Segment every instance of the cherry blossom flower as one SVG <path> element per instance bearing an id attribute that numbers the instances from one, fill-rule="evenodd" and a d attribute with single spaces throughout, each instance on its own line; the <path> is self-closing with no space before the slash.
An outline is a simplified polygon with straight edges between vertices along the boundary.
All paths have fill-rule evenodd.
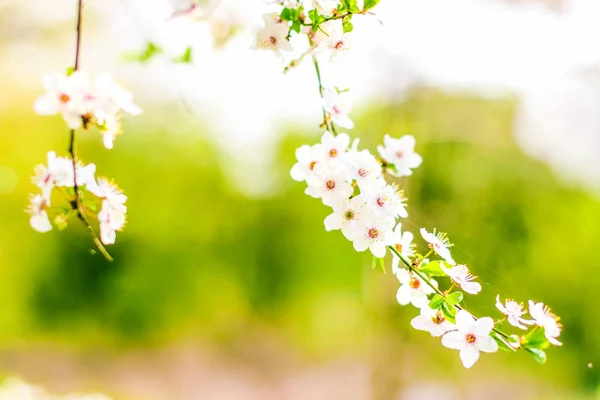
<path id="1" fill-rule="evenodd" d="M 375 257 L 382 258 L 386 255 L 386 246 L 389 245 L 389 237 L 395 221 L 378 217 L 366 211 L 357 222 L 354 227 L 356 227 L 352 236 L 353 245 L 356 251 L 361 252 L 369 249 Z"/>
<path id="2" fill-rule="evenodd" d="M 357 184 L 361 187 L 372 184 L 375 179 L 381 177 L 382 170 L 381 166 L 375 157 L 367 150 L 358 151 L 353 149 L 347 153 L 346 159 L 346 163 L 349 175 L 352 180 L 356 180 Z"/>
<path id="3" fill-rule="evenodd" d="M 476 294 L 480 292 L 482 288 L 478 282 L 472 282 L 476 277 L 472 275 L 466 265 L 456 265 L 451 268 L 447 268 L 441 263 L 441 269 L 451 278 L 453 282 L 460 286 L 465 292 L 472 294 Z"/>
<path id="4" fill-rule="evenodd" d="M 362 213 L 365 208 L 365 199 L 360 195 L 359 195 L 347 200 L 340 204 L 333 207 L 333 213 L 327 216 L 324 221 L 326 230 L 328 231 L 341 229 L 342 233 L 347 239 L 352 240 L 355 235 L 357 222 L 361 220 Z"/>
<path id="5" fill-rule="evenodd" d="M 323 89 L 323 107 L 330 115 L 333 123 L 343 128 L 350 129 L 354 128 L 354 123 L 348 116 L 352 108 L 352 103 L 349 92 L 338 93 L 336 89 Z"/>
<path id="6" fill-rule="evenodd" d="M 124 212 L 121 212 L 122 209 L 114 208 L 108 200 L 104 200 L 102 203 L 102 207 L 98 215 L 98 219 L 100 223 L 100 238 L 103 244 L 107 245 L 114 244 L 116 239 L 116 231 L 122 230 L 126 222 L 126 217 Z"/>
<path id="7" fill-rule="evenodd" d="M 507 316 L 507 319 L 510 324 L 521 329 L 525 330 L 528 328 L 524 324 L 530 325 L 535 322 L 521 318 L 527 312 L 523 310 L 523 305 L 516 302 L 516 301 L 509 299 L 506 300 L 504 305 L 500 300 L 499 294 L 497 295 L 496 302 L 496 306 L 503 314 Z"/>
<path id="8" fill-rule="evenodd" d="M 69 76 L 56 72 L 52 72 L 45 75 L 43 81 L 43 85 L 47 92 L 38 98 L 34 103 L 33 107 L 35 112 L 40 115 L 54 115 L 60 112 L 70 129 L 78 129 L 82 124 L 82 116 L 89 112 L 87 103 L 87 99 L 91 92 L 91 84 L 87 74 L 81 71 L 75 71 Z"/>
<path id="9" fill-rule="evenodd" d="M 367 185 L 363 185 L 361 188 L 368 200 L 367 205 L 378 215 L 389 218 L 394 218 L 399 217 L 406 218 L 408 215 L 404 203 L 405 200 L 402 193 L 396 185 L 392 184 L 387 184 L 383 178 L 375 179 Z"/>
<path id="10" fill-rule="evenodd" d="M 351 37 L 348 33 L 343 33 L 343 29 L 339 28 L 331 30 L 327 39 L 321 47 L 326 51 L 330 52 L 330 62 L 334 61 L 342 54 L 349 50 L 353 47 Z"/>
<path id="11" fill-rule="evenodd" d="M 307 178 L 308 187 L 306 188 L 305 193 L 315 198 L 321 198 L 324 204 L 332 206 L 341 204 L 353 194 L 353 187 L 346 181 L 346 177 L 341 171 L 332 169 L 327 165 L 319 162 L 314 168 L 315 175 Z"/>
<path id="12" fill-rule="evenodd" d="M 30 214 L 30 224 L 34 230 L 43 233 L 50 231 L 52 228 L 46 209 L 47 210 L 49 203 L 43 195 L 38 194 L 36 195 L 30 195 L 30 203 L 26 210 L 27 213 Z"/>
<path id="13" fill-rule="evenodd" d="M 452 246 L 446 234 L 441 232 L 438 232 L 434 229 L 433 233 L 429 233 L 425 228 L 421 228 L 420 232 L 424 240 L 429 243 L 429 248 L 433 250 L 437 254 L 442 257 L 445 261 L 452 265 L 456 264 L 452 257 L 450 252 L 448 248 Z"/>
<path id="14" fill-rule="evenodd" d="M 397 292 L 397 300 L 400 305 L 407 305 L 409 303 L 418 308 L 428 307 L 429 301 L 427 295 L 435 293 L 435 290 L 415 274 L 403 268 L 399 268 L 396 272 L 396 276 L 401 284 Z M 431 279 L 432 284 L 437 287 L 437 283 L 435 280 Z"/>
<path id="15" fill-rule="evenodd" d="M 93 104 L 93 112 L 100 121 L 100 124 L 107 119 L 114 119 L 115 115 L 121 110 L 133 115 L 138 115 L 142 112 L 141 108 L 134 104 L 133 99 L 133 94 L 125 89 L 108 74 L 102 74 L 95 79 L 94 84 L 94 89 L 93 93 L 88 101 Z"/>
<path id="16" fill-rule="evenodd" d="M 107 202 L 107 206 L 117 210 L 122 213 L 126 213 L 126 208 L 125 204 L 127 197 L 119 187 L 114 183 L 105 178 L 99 178 L 96 184 L 90 185 L 88 188 L 89 191 L 101 199 Z"/>
<path id="17" fill-rule="evenodd" d="M 456 326 L 457 330 L 446 333 L 442 338 L 442 344 L 446 347 L 452 349 L 459 350 L 462 363 L 465 368 L 471 368 L 479 358 L 480 351 L 487 352 L 496 352 L 499 346 L 490 334 L 494 326 L 494 321 L 489 317 L 485 317 L 475 320 L 471 314 L 463 310 L 459 310 L 456 315 Z"/>
<path id="18" fill-rule="evenodd" d="M 104 120 L 100 127 L 102 133 L 102 137 L 103 143 L 106 148 L 110 150 L 114 147 L 114 141 L 116 137 L 122 133 L 121 125 L 119 120 L 115 117 L 111 117 L 111 118 Z"/>
<path id="19" fill-rule="evenodd" d="M 42 190 L 42 194 L 48 203 L 50 203 L 50 195 L 54 187 L 73 187 L 74 185 L 72 160 L 64 157 L 57 157 L 55 152 L 52 151 L 47 154 L 47 165 L 40 164 L 34 167 L 34 175 L 31 181 Z M 94 164 L 85 165 L 80 162 L 76 162 L 77 182 L 78 186 L 83 186 L 94 182 L 94 176 L 96 168 Z"/>
<path id="20" fill-rule="evenodd" d="M 439 337 L 451 330 L 455 329 L 455 325 L 448 321 L 441 310 L 433 310 L 428 306 L 420 308 L 420 315 L 411 320 L 411 326 L 416 329 L 429 332 L 434 337 Z"/>
<path id="21" fill-rule="evenodd" d="M 298 162 L 294 165 L 290 171 L 291 178 L 297 181 L 304 181 L 309 177 L 314 176 L 314 167 L 319 161 L 323 152 L 321 149 L 324 146 L 320 143 L 312 146 L 304 145 L 296 150 L 296 157 Z"/>
<path id="22" fill-rule="evenodd" d="M 536 325 L 544 328 L 545 336 L 552 345 L 561 346 L 562 344 L 557 338 L 561 335 L 562 326 L 559 322 L 560 318 L 555 315 L 548 306 L 545 306 L 543 302 L 535 303 L 530 300 L 529 303 L 529 313 L 534 320 Z"/>
<path id="23" fill-rule="evenodd" d="M 389 170 L 390 175 L 399 177 L 412 175 L 412 169 L 419 167 L 422 162 L 422 157 L 418 154 L 414 152 L 415 144 L 415 138 L 411 135 L 406 135 L 398 139 L 392 138 L 388 135 L 384 135 L 384 146 L 378 146 L 378 151 L 381 157 L 388 163 L 394 165 L 394 168 Z"/>
<path id="24" fill-rule="evenodd" d="M 338 161 L 342 161 L 345 156 L 346 152 L 350 143 L 350 139 L 348 135 L 344 133 L 339 134 L 334 136 L 331 132 L 325 131 L 321 138 L 321 145 L 322 145 L 319 149 L 321 152 L 321 160 L 327 162 Z"/>
<path id="25" fill-rule="evenodd" d="M 319 11 L 321 15 L 327 16 L 331 16 L 337 11 L 337 7 L 339 4 L 339 0 L 312 0 L 312 4 L 313 8 L 315 8 Z"/>
<path id="26" fill-rule="evenodd" d="M 402 232 L 402 224 L 398 223 L 390 236 L 390 245 L 393 246 L 396 251 L 409 260 L 414 256 L 416 246 L 412 242 L 415 236 L 410 232 Z M 392 270 L 394 275 L 399 268 L 400 262 L 400 258 L 396 254 L 392 252 Z"/>
<path id="27" fill-rule="evenodd" d="M 283 57 L 282 51 L 293 51 L 291 44 L 287 38 L 289 30 L 288 22 L 282 20 L 277 12 L 263 15 L 265 26 L 257 32 L 254 48 L 261 50 L 272 50 L 278 57 Z"/>

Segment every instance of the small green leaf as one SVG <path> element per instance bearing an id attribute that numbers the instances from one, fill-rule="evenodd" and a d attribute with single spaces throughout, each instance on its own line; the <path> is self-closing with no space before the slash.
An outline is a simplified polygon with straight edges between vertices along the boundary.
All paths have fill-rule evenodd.
<path id="1" fill-rule="evenodd" d="M 344 9 L 351 13 L 360 13 L 360 10 L 357 3 L 357 0 L 342 0 L 342 3 L 344 7 Z"/>
<path id="2" fill-rule="evenodd" d="M 446 319 L 452 323 L 455 323 L 455 316 L 457 311 L 455 307 L 454 306 L 450 306 L 446 303 L 444 301 L 441 308 L 444 315 Z"/>
<path id="3" fill-rule="evenodd" d="M 292 30 L 298 33 L 300 33 L 301 27 L 301 23 L 297 20 L 292 23 L 291 28 Z"/>
<path id="4" fill-rule="evenodd" d="M 419 269 L 421 272 L 425 273 L 430 276 L 447 276 L 447 275 L 441 268 L 441 266 L 444 261 L 440 260 L 434 260 L 423 266 Z M 447 267 L 446 265 L 443 266 Z"/>
<path id="5" fill-rule="evenodd" d="M 351 32 L 353 29 L 353 23 L 348 20 L 344 20 L 343 23 L 343 32 L 346 33 Z"/>
<path id="6" fill-rule="evenodd" d="M 496 341 L 500 349 L 501 349 L 508 352 L 514 352 L 517 350 L 516 349 L 512 347 L 510 343 L 505 339 L 499 335 L 495 334 L 491 334 L 492 338 Z"/>
<path id="7" fill-rule="evenodd" d="M 125 61 L 133 61 L 142 63 L 146 63 L 159 54 L 160 54 L 164 51 L 160 47 L 155 44 L 151 42 L 147 42 L 146 46 L 141 52 L 137 53 L 130 54 L 125 56 Z"/>
<path id="8" fill-rule="evenodd" d="M 441 307 L 446 301 L 446 299 L 442 296 L 438 294 L 434 294 L 430 301 L 429 306 L 433 309 L 437 309 Z"/>
<path id="9" fill-rule="evenodd" d="M 66 71 L 66 75 L 69 76 L 75 71 L 75 68 L 73 66 L 69 66 L 71 67 L 68 67 Z"/>
<path id="10" fill-rule="evenodd" d="M 525 347 L 525 350 L 533 355 L 535 361 L 541 364 L 545 364 L 547 360 L 547 358 L 546 354 L 543 350 L 535 348 L 529 348 Z"/>
<path id="11" fill-rule="evenodd" d="M 446 296 L 446 301 L 448 305 L 453 306 L 459 304 L 463 299 L 463 293 L 459 291 L 456 291 Z"/>
<path id="12" fill-rule="evenodd" d="M 510 335 L 508 339 L 507 338 L 508 343 L 512 345 L 514 349 L 515 348 L 520 348 L 521 344 L 521 340 L 519 336 L 514 334 L 513 334 L 511 335 Z"/>
<path id="13" fill-rule="evenodd" d="M 192 47 L 188 46 L 185 51 L 181 56 L 174 59 L 173 58 L 173 62 L 178 63 L 191 63 L 192 61 Z"/>
<path id="14" fill-rule="evenodd" d="M 380 0 L 364 0 L 364 4 L 363 11 L 366 11 L 373 8 L 378 4 Z"/>
<path id="15" fill-rule="evenodd" d="M 546 349 L 551 345 L 548 341 L 545 336 L 545 332 L 544 328 L 539 328 L 531 331 L 525 336 L 523 341 L 523 345 L 530 348 Z"/>
<path id="16" fill-rule="evenodd" d="M 290 8 L 285 8 L 281 11 L 280 16 L 280 18 L 283 20 L 288 21 L 292 21 L 293 19 L 293 15 L 292 15 L 295 10 Z"/>

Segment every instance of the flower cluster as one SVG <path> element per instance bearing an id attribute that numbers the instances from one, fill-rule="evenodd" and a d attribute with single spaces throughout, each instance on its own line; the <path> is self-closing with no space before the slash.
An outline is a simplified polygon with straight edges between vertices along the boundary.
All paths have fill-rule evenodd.
<path id="1" fill-rule="evenodd" d="M 332 212 L 325 220 L 326 230 L 341 230 L 345 237 L 353 242 L 354 248 L 358 251 L 370 250 L 375 257 L 382 258 L 386 253 L 386 246 L 391 245 L 395 236 L 393 230 L 399 217 L 407 217 L 403 192 L 394 184 L 388 184 L 382 176 L 383 169 L 379 161 L 367 150 L 358 150 L 358 140 L 350 147 L 350 137 L 344 133 L 335 136 L 330 132 L 324 132 L 321 142 L 313 146 L 302 146 L 296 153 L 298 161 L 291 170 L 291 177 L 298 181 L 306 181 L 307 185 L 305 193 L 315 198 L 320 198 L 324 204 L 332 208 Z"/>
<path id="2" fill-rule="evenodd" d="M 75 71 L 70 74 L 62 74 L 55 71 L 44 75 L 43 84 L 47 92 L 38 98 L 34 103 L 34 111 L 41 115 L 54 115 L 60 113 L 65 120 L 69 128 L 74 130 L 82 127 L 86 129 L 91 126 L 97 126 L 102 133 L 104 146 L 110 150 L 113 146 L 115 137 L 121 133 L 120 118 L 119 114 L 121 110 L 136 116 L 141 113 L 141 109 L 133 103 L 133 96 L 107 74 L 100 75 L 93 82 L 84 71 Z"/>
<path id="3" fill-rule="evenodd" d="M 102 133 L 104 146 L 111 150 L 116 136 L 121 134 L 120 115 L 122 111 L 135 115 L 141 114 L 141 110 L 133 101 L 133 96 L 107 74 L 101 75 L 92 80 L 86 73 L 78 69 L 81 44 L 83 0 L 78 0 L 75 59 L 74 67 L 68 69 L 66 73 L 51 72 L 44 76 L 43 83 L 47 92 L 34 101 L 33 108 L 39 115 L 54 115 L 60 113 L 64 119 L 70 131 L 69 157 L 57 157 L 54 151 L 49 152 L 47 165 L 37 165 L 32 181 L 41 190 L 40 194 L 30 195 L 30 203 L 26 210 L 30 217 L 30 225 L 38 232 L 48 232 L 55 226 L 60 229 L 65 229 L 69 218 L 75 216 L 83 223 L 91 235 L 97 248 L 108 261 L 113 260 L 103 245 L 115 244 L 116 233 L 125 227 L 127 207 L 125 205 L 127 198 L 116 184 L 105 178 L 95 178 L 96 166 L 92 164 L 85 165 L 77 158 L 76 131 L 81 128 L 86 130 L 95 125 Z M 66 204 L 59 206 L 54 205 L 53 193 L 60 193 L 66 200 Z M 89 222 L 90 215 L 96 217 L 99 223 L 100 238 Z"/>
<path id="4" fill-rule="evenodd" d="M 415 151 L 415 138 L 407 135 L 398 139 L 385 135 L 383 146 L 378 146 L 379 160 L 367 150 L 358 150 L 358 139 L 350 147 L 350 137 L 344 133 L 336 135 L 325 131 L 319 143 L 312 146 L 305 145 L 296 150 L 297 162 L 290 171 L 293 180 L 307 182 L 306 194 L 319 199 L 333 210 L 324 220 L 326 231 L 340 230 L 359 252 L 369 249 L 376 258 L 383 259 L 389 249 L 392 254 L 392 270 L 400 285 L 396 295 L 399 305 L 411 305 L 419 309 L 419 314 L 410 323 L 415 329 L 429 332 L 433 337 L 441 337 L 442 344 L 447 348 L 459 350 L 462 363 L 467 368 L 472 367 L 480 357 L 480 352 L 494 352 L 501 348 L 508 351 L 515 351 L 521 348 L 533 354 L 537 361 L 544 362 L 546 356 L 544 350 L 551 345 L 561 345 L 557 338 L 561 332 L 560 320 L 542 303 L 529 302 L 529 312 L 533 320 L 526 320 L 523 305 L 509 299 L 502 303 L 498 296 L 496 306 L 505 318 L 497 321 L 488 316 L 476 318 L 463 306 L 464 293 L 476 295 L 483 289 L 466 265 L 457 263 L 450 252 L 452 246 L 446 233 L 421 229 L 420 234 L 427 245 L 425 254 L 417 253 L 413 234 L 404 230 L 398 219 L 408 217 L 405 197 L 397 185 L 385 182 L 384 174 L 396 177 L 409 176 L 423 161 Z M 500 330 L 503 320 L 517 328 L 526 330 L 528 325 L 534 325 L 533 329 L 524 335 L 508 334 Z"/>
<path id="5" fill-rule="evenodd" d="M 30 203 L 26 211 L 30 216 L 30 225 L 38 232 L 48 232 L 54 227 L 47 212 L 54 211 L 53 223 L 60 229 L 65 229 L 69 218 L 78 215 L 78 211 L 87 214 L 100 208 L 98 215 L 101 242 L 106 245 L 114 244 L 116 237 L 116 231 L 122 230 L 125 224 L 127 208 L 125 204 L 127 198 L 117 186 L 105 178 L 95 178 L 96 167 L 93 163 L 86 165 L 78 161 L 74 167 L 72 160 L 64 157 L 57 157 L 54 152 L 49 152 L 47 156 L 47 165 L 40 164 L 36 166 L 32 182 L 40 189 L 41 193 L 30 195 Z M 67 201 L 66 205 L 54 207 L 52 197 L 54 192 L 65 197 Z M 81 209 L 78 205 L 74 188 L 76 182 L 81 201 Z M 88 193 L 95 197 L 91 199 Z"/>

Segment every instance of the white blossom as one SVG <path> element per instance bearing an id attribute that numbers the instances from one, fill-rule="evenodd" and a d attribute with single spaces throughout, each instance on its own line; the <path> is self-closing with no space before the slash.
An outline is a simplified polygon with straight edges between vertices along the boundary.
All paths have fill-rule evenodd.
<path id="1" fill-rule="evenodd" d="M 369 206 L 376 214 L 386 218 L 394 218 L 399 217 L 406 218 L 408 215 L 404 203 L 405 200 L 402 193 L 396 185 L 392 184 L 387 184 L 385 180 L 381 177 L 361 187 L 361 191 L 367 199 L 367 203 Z"/>
<path id="2" fill-rule="evenodd" d="M 411 320 L 411 326 L 416 329 L 429 332 L 434 337 L 438 337 L 455 328 L 454 324 L 446 320 L 446 319 L 443 313 L 440 309 L 436 310 L 431 309 L 428 305 L 420 309 L 420 315 Z"/>
<path id="3" fill-rule="evenodd" d="M 442 344 L 446 347 L 452 349 L 459 350 L 461 360 L 465 368 L 469 368 L 473 366 L 479 358 L 480 351 L 487 352 L 494 352 L 498 350 L 498 345 L 494 339 L 490 336 L 490 334 L 494 326 L 494 321 L 489 317 L 485 317 L 475 320 L 471 314 L 463 310 L 459 310 L 456 315 L 456 330 L 446 333 L 442 338 Z"/>
<path id="4" fill-rule="evenodd" d="M 290 171 L 291 178 L 297 181 L 304 181 L 309 177 L 314 175 L 314 168 L 321 158 L 323 151 L 320 149 L 324 146 L 320 143 L 312 146 L 304 145 L 297 149 L 295 155 L 296 153 L 297 162 Z"/>
<path id="5" fill-rule="evenodd" d="M 315 198 L 321 198 L 324 204 L 331 206 L 335 206 L 341 204 L 353 194 L 353 187 L 346 181 L 346 177 L 341 170 L 337 170 L 330 168 L 326 163 L 318 163 L 314 168 L 314 175 L 307 178 L 308 187 L 306 188 L 305 193 Z"/>
<path id="6" fill-rule="evenodd" d="M 315 8 L 319 11 L 321 15 L 328 16 L 332 16 L 335 11 L 337 11 L 337 7 L 340 3 L 339 0 L 312 0 L 312 4 L 313 8 Z"/>
<path id="7" fill-rule="evenodd" d="M 361 151 L 354 149 L 348 151 L 346 158 L 345 159 L 350 179 L 355 180 L 360 188 L 365 187 L 365 185 L 371 185 L 375 179 L 381 177 L 382 170 L 381 166 L 375 157 L 366 149 Z"/>
<path id="8" fill-rule="evenodd" d="M 139 115 L 142 111 L 133 101 L 133 94 L 125 89 L 108 74 L 102 74 L 95 79 L 94 83 L 93 102 L 93 112 L 98 119 L 102 122 L 108 119 L 113 119 L 118 112 L 122 110 L 132 115 Z"/>
<path id="9" fill-rule="evenodd" d="M 441 232 L 438 232 L 434 229 L 433 233 L 429 233 L 425 228 L 421 228 L 420 232 L 424 240 L 429 243 L 429 248 L 433 250 L 437 254 L 442 257 L 445 261 L 452 265 L 456 264 L 451 255 L 449 249 L 452 245 L 449 240 L 446 234 Z"/>
<path id="10" fill-rule="evenodd" d="M 71 159 L 63 157 L 57 157 L 55 152 L 52 151 L 47 154 L 47 165 L 40 164 L 34 167 L 34 175 L 31 181 L 42 190 L 42 194 L 49 204 L 50 202 L 50 196 L 54 187 L 74 187 L 73 168 L 73 164 Z M 94 175 L 97 167 L 93 164 L 86 165 L 80 162 L 76 162 L 77 182 L 78 186 L 82 186 L 94 183 Z"/>
<path id="11" fill-rule="evenodd" d="M 536 325 L 544 328 L 545 336 L 551 344 L 558 346 L 563 344 L 557 339 L 561 334 L 562 326 L 559 322 L 560 319 L 555 314 L 551 312 L 550 308 L 542 303 L 535 303 L 530 300 L 529 303 L 529 313 L 534 320 Z"/>
<path id="12" fill-rule="evenodd" d="M 254 48 L 261 50 L 271 50 L 280 57 L 283 57 L 282 51 L 293 51 L 291 44 L 287 38 L 289 30 L 288 22 L 281 19 L 278 13 L 270 13 L 263 16 L 265 26 L 257 32 Z"/>
<path id="13" fill-rule="evenodd" d="M 330 115 L 333 123 L 343 128 L 350 129 L 354 128 L 354 122 L 350 119 L 348 115 L 351 111 L 352 105 L 351 97 L 348 91 L 339 93 L 334 89 L 323 89 L 323 107 Z"/>
<path id="14" fill-rule="evenodd" d="M 414 256 L 415 250 L 415 246 L 412 242 L 415 236 L 410 232 L 406 231 L 402 233 L 402 224 L 398 223 L 390 236 L 390 245 L 393 246 L 396 251 L 409 260 Z M 392 252 L 392 270 L 395 275 L 399 267 L 400 263 L 400 259 L 396 254 Z"/>
<path id="15" fill-rule="evenodd" d="M 357 228 L 356 224 L 365 216 L 362 215 L 365 208 L 365 200 L 361 194 L 350 199 L 345 200 L 341 204 L 333 206 L 333 212 L 324 219 L 325 227 L 327 231 L 336 230 L 341 229 L 342 232 L 347 239 L 352 240 L 356 234 Z"/>
<path id="16" fill-rule="evenodd" d="M 107 245 L 114 244 L 116 239 L 116 231 L 122 230 L 126 222 L 125 212 L 122 212 L 122 209 L 113 208 L 111 203 L 105 199 L 102 203 L 102 208 L 98 214 L 98 218 L 100 225 L 100 238 L 103 244 Z"/>
<path id="17" fill-rule="evenodd" d="M 521 317 L 527 312 L 523 310 L 523 305 L 516 302 L 516 301 L 509 299 L 506 300 L 504 305 L 500 300 L 499 294 L 497 295 L 496 302 L 496 307 L 506 316 L 509 323 L 514 326 L 524 330 L 528 328 L 524 324 L 530 325 L 534 323 L 534 321 L 527 320 Z"/>
<path id="18" fill-rule="evenodd" d="M 369 249 L 375 257 L 382 258 L 386 255 L 386 246 L 389 245 L 389 237 L 395 221 L 375 216 L 375 215 L 369 212 L 365 212 L 357 222 L 352 236 L 353 245 L 356 251 L 361 252 Z"/>
<path id="19" fill-rule="evenodd" d="M 412 169 L 419 167 L 422 162 L 422 157 L 414 151 L 416 142 L 414 137 L 411 135 L 406 135 L 398 139 L 393 138 L 388 135 L 384 135 L 384 146 L 378 145 L 378 151 L 381 157 L 388 163 L 394 165 L 394 168 L 389 171 L 390 174 L 397 177 L 408 176 L 412 175 Z"/>
<path id="20" fill-rule="evenodd" d="M 396 272 L 396 276 L 401 284 L 397 292 L 397 300 L 400 305 L 408 305 L 409 303 L 418 308 L 428 307 L 429 301 L 427 295 L 435 293 L 435 290 L 419 277 L 415 274 L 403 268 L 399 268 Z M 430 282 L 437 287 L 437 282 L 431 278 Z"/>
<path id="21" fill-rule="evenodd" d="M 78 129 L 82 124 L 82 116 L 89 112 L 88 103 L 89 96 L 91 95 L 91 85 L 88 75 L 81 71 L 75 71 L 70 76 L 56 72 L 52 72 L 45 75 L 43 80 L 43 84 L 47 92 L 38 98 L 34 103 L 33 107 L 35 112 L 40 115 L 52 115 L 61 113 L 70 129 Z"/>
<path id="22" fill-rule="evenodd" d="M 38 194 L 36 195 L 30 195 L 30 203 L 26 210 L 26 211 L 30 216 L 30 224 L 34 230 L 43 233 L 50 231 L 52 228 L 46 209 L 47 210 L 49 203 L 43 195 Z"/>
<path id="23" fill-rule="evenodd" d="M 321 146 L 319 149 L 321 153 L 321 160 L 327 162 L 341 162 L 343 161 L 350 142 L 349 136 L 344 132 L 334 136 L 331 132 L 325 131 L 321 138 Z"/>
<path id="24" fill-rule="evenodd" d="M 478 282 L 472 282 L 476 277 L 472 275 L 466 265 L 457 265 L 450 268 L 446 268 L 441 262 L 441 269 L 451 278 L 454 283 L 458 285 L 466 292 L 472 294 L 476 294 L 480 292 L 482 288 Z"/>

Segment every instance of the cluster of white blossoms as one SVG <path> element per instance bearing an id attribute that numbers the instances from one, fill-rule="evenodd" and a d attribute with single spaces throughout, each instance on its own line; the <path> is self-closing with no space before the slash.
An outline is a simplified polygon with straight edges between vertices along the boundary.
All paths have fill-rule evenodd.
<path id="1" fill-rule="evenodd" d="M 55 72 L 47 73 L 43 79 L 43 84 L 47 92 L 36 99 L 33 105 L 34 111 L 41 115 L 50 115 L 61 114 L 70 131 L 69 157 L 57 157 L 53 150 L 47 154 L 47 165 L 37 165 L 32 180 L 42 193 L 30 195 L 30 203 L 26 210 L 30 217 L 30 225 L 38 232 L 48 232 L 55 226 L 60 229 L 65 229 L 69 218 L 76 217 L 82 222 L 91 235 L 97 248 L 108 261 L 113 260 L 103 245 L 115 244 L 116 233 L 125 227 L 127 208 L 125 204 L 127 198 L 115 183 L 105 178 L 95 178 L 96 166 L 92 164 L 85 165 L 77 157 L 76 130 L 97 127 L 102 134 L 104 146 L 108 149 L 113 148 L 115 137 L 122 133 L 120 119 L 122 111 L 136 116 L 143 111 L 133 102 L 133 95 L 116 82 L 109 74 L 103 74 L 92 80 L 85 72 L 78 69 L 81 44 L 81 28 L 83 1 L 78 0 L 75 59 L 74 67 L 69 69 L 64 73 Z M 99 239 L 89 221 L 92 216 L 98 220 L 100 235 Z M 56 196 L 61 195 L 66 202 L 61 205 L 56 205 Z"/>
<path id="2" fill-rule="evenodd" d="M 332 212 L 325 220 L 326 230 L 341 230 L 345 237 L 353 242 L 354 248 L 358 251 L 370 250 L 375 257 L 382 258 L 386 253 L 386 246 L 391 245 L 394 238 L 394 229 L 398 217 L 407 217 L 403 192 L 394 184 L 388 184 L 382 176 L 383 169 L 379 161 L 367 150 L 358 150 L 358 140 L 350 147 L 350 138 L 345 132 L 336 136 L 326 131 L 318 144 L 311 146 L 306 145 L 299 148 L 296 153 L 298 161 L 291 170 L 291 177 L 298 181 L 306 181 L 307 185 L 305 193 L 313 197 L 321 199 L 324 204 L 332 208 Z M 405 148 L 407 157 L 419 157 L 411 149 Z"/>
<path id="3" fill-rule="evenodd" d="M 102 394 L 93 394 L 81 395 L 71 394 L 63 396 L 54 395 L 49 393 L 42 388 L 35 386 L 16 378 L 9 378 L 0 384 L 0 400 L 110 400 L 110 398 Z"/>
<path id="4" fill-rule="evenodd" d="M 37 232 L 47 232 L 54 228 L 48 213 L 54 210 L 53 223 L 60 229 L 64 229 L 67 225 L 67 220 L 73 216 L 77 216 L 78 207 L 74 187 L 76 183 L 82 199 L 83 213 L 92 212 L 100 206 L 100 210 L 97 215 L 100 229 L 100 239 L 104 245 L 114 244 L 116 237 L 116 231 L 122 230 L 125 224 L 127 208 L 125 204 L 127 198 L 122 192 L 117 185 L 104 178 L 95 178 L 96 167 L 93 163 L 86 165 L 80 162 L 76 163 L 74 168 L 72 159 L 57 156 L 52 150 L 47 156 L 47 165 L 41 164 L 36 166 L 32 182 L 40 189 L 41 193 L 30 195 L 30 204 L 26 210 L 30 217 L 30 224 Z M 53 192 L 66 198 L 68 204 L 52 208 L 53 201 Z M 94 198 L 86 196 L 89 192 Z"/>
<path id="5" fill-rule="evenodd" d="M 379 159 L 365 149 L 359 151 L 357 139 L 350 147 L 350 137 L 344 133 L 336 135 L 326 131 L 318 144 L 301 146 L 296 152 L 297 162 L 289 172 L 294 180 L 307 182 L 306 194 L 319 199 L 333 211 L 324 220 L 326 231 L 340 230 L 345 237 L 352 242 L 355 250 L 361 252 L 369 249 L 375 258 L 382 259 L 390 249 L 392 256 L 392 272 L 400 283 L 396 298 L 400 305 L 411 305 L 419 309 L 419 314 L 410 322 L 413 328 L 429 332 L 433 337 L 441 337 L 442 344 L 447 348 L 459 350 L 462 363 L 467 368 L 472 367 L 480 357 L 480 352 L 494 352 L 501 348 L 508 351 L 515 351 L 521 348 L 533 354 L 537 361 L 544 362 L 546 357 L 544 351 L 550 344 L 561 345 L 557 338 L 561 332 L 560 320 L 542 303 L 529 302 L 529 310 L 532 320 L 525 319 L 523 305 L 511 300 L 501 303 L 499 296 L 496 305 L 505 318 L 495 322 L 491 317 L 475 317 L 462 306 L 464 294 L 477 295 L 483 288 L 466 266 L 455 261 L 450 251 L 451 243 L 445 233 L 421 229 L 420 234 L 428 246 L 425 255 L 417 252 L 413 233 L 403 230 L 399 219 L 408 217 L 405 198 L 398 185 L 385 181 L 384 174 L 396 177 L 409 176 L 422 162 L 421 156 L 415 152 L 415 138 L 409 135 L 397 139 L 386 135 L 383 146 L 378 147 Z M 503 320 L 514 327 L 525 330 L 533 324 L 534 328 L 524 335 L 507 334 L 500 330 Z M 430 260 L 436 254 L 440 259 Z M 437 282 L 445 278 L 446 283 Z"/>
<path id="6" fill-rule="evenodd" d="M 64 74 L 57 72 L 52 72 L 45 75 L 43 79 L 43 84 L 47 92 L 38 98 L 34 103 L 34 111 L 41 115 L 54 115 L 60 113 L 70 129 L 87 128 L 91 126 L 97 126 L 102 133 L 104 146 L 109 149 L 113 148 L 114 140 L 116 136 L 122 133 L 120 122 L 120 111 L 122 110 L 133 115 L 141 114 L 141 109 L 133 103 L 133 96 L 107 74 L 100 75 L 93 82 L 84 71 L 75 71 L 70 74 Z"/>

